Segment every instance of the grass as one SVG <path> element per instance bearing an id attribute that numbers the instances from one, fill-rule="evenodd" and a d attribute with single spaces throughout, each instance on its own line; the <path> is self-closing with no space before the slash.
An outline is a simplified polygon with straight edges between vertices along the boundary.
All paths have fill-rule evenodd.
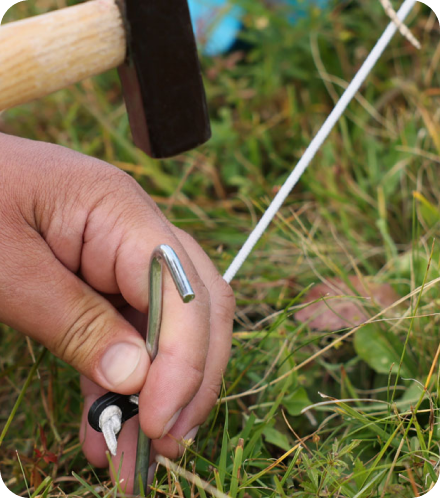
<path id="1" fill-rule="evenodd" d="M 419 3 L 408 21 L 423 47 L 418 51 L 398 35 L 339 124 L 233 284 L 238 303 L 233 353 L 225 380 L 222 400 L 180 462 L 163 461 L 154 486 L 156 496 L 307 497 L 359 498 L 414 497 L 428 492 L 437 480 L 439 465 L 439 306 L 440 132 L 439 25 L 433 14 Z M 8 111 L 0 116 L 1 131 L 58 143 L 105 160 L 135 175 L 172 221 L 194 235 L 223 272 L 276 192 L 388 22 L 379 2 L 346 1 L 324 14 L 317 11 L 293 28 L 261 2 L 242 0 L 248 10 L 245 39 L 250 51 L 203 61 L 214 134 L 210 144 L 170 161 L 153 162 L 133 148 L 115 72 L 103 75 L 33 103 Z M 3 326 L 0 345 L 0 427 L 9 427 L 1 436 L 0 466 L 3 479 L 11 490 L 24 496 L 117 496 L 105 472 L 91 468 L 83 458 L 78 437 L 81 403 L 77 373 L 48 354 L 32 378 L 28 378 L 34 359 L 41 351 Z M 309 303 L 304 294 L 319 283 L 356 275 L 364 282 L 390 283 L 398 297 L 386 310 L 372 300 L 357 298 L 370 319 L 362 326 L 335 331 L 315 330 L 295 319 L 295 313 Z M 18 3 L 8 15 L 11 20 L 67 4 L 65 0 Z M 330 309 L 341 297 L 325 301 Z"/>

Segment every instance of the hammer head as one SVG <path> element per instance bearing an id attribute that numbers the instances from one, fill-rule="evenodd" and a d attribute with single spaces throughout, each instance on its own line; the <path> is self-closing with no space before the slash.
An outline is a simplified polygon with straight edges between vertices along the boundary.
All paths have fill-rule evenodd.
<path id="1" fill-rule="evenodd" d="M 187 0 L 124 0 L 120 6 L 125 20 L 128 42 L 128 55 L 126 63 L 119 70 L 131 127 L 135 144 L 150 156 L 157 158 L 170 157 L 194 148 L 206 142 L 211 136 L 210 124 L 200 66 Z"/>

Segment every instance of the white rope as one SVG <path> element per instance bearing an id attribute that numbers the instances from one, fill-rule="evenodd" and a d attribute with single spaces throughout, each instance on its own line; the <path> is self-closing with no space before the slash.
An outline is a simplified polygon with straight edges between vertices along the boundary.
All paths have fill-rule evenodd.
<path id="1" fill-rule="evenodd" d="M 111 405 L 106 408 L 101 414 L 99 420 L 99 426 L 104 436 L 105 441 L 110 452 L 115 457 L 117 453 L 117 435 L 120 431 L 122 427 L 122 411 L 119 407 L 115 405 Z"/>
<path id="2" fill-rule="evenodd" d="M 230 283 L 244 263 L 251 252 L 283 204 L 286 199 L 325 141 L 351 101 L 355 96 L 395 34 L 398 28 L 395 23 L 391 22 L 348 87 L 331 113 L 280 190 L 263 216 L 224 275 L 226 282 Z M 402 24 L 418 0 L 405 0 L 397 14 Z"/>

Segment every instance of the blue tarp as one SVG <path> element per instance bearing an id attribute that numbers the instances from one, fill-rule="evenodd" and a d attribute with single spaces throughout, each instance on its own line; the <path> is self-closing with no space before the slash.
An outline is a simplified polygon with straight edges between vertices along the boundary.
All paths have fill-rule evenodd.
<path id="1" fill-rule="evenodd" d="M 237 38 L 242 27 L 241 19 L 244 14 L 243 10 L 234 4 L 229 0 L 189 0 L 189 4 L 192 18 L 196 33 L 207 55 L 216 55 L 227 52 L 233 45 Z M 289 4 L 292 10 L 289 20 L 294 24 L 297 19 L 305 16 L 311 6 L 317 6 L 323 8 L 328 4 L 330 0 L 276 0 Z"/>

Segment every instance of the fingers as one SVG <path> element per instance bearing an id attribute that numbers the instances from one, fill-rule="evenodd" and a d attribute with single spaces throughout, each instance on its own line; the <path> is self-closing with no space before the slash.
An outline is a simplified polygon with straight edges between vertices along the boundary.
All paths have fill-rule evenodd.
<path id="1" fill-rule="evenodd" d="M 153 442 L 158 452 L 170 458 L 174 458 L 183 452 L 183 446 L 178 443 L 183 439 L 194 439 L 197 429 L 206 419 L 216 402 L 222 383 L 222 377 L 224 373 L 229 359 L 235 301 L 231 288 L 224 282 L 207 256 L 194 240 L 186 234 L 176 229 L 175 234 L 191 259 L 198 262 L 198 270 L 201 278 L 209 292 L 211 304 L 210 313 L 210 341 L 203 381 L 199 389 L 191 400 L 181 412 L 176 422 L 171 429 L 169 435 Z M 152 393 L 147 391 L 148 382 L 142 394 L 140 403 L 143 428 L 147 432 L 152 423 L 148 418 L 149 414 L 154 412 L 155 404 L 163 405 L 170 402 L 166 392 L 166 385 L 154 393 L 154 389 L 161 386 L 160 382 L 152 385 Z M 164 365 L 158 365 L 158 376 L 169 366 L 166 361 Z M 175 371 L 171 377 L 171 381 L 179 380 L 180 371 Z M 148 379 L 154 370 L 156 360 L 149 371 Z M 184 337 L 179 337 L 179 345 Z M 159 396 L 155 401 L 154 395 Z M 136 444 L 133 438 L 132 445 Z M 173 293 L 178 294 L 174 288 Z"/>
<path id="2" fill-rule="evenodd" d="M 142 415 L 142 427 L 146 434 L 153 439 L 161 437 L 173 426 L 181 411 L 197 393 L 203 379 L 210 334 L 210 296 L 191 259 L 183 246 L 173 232 L 171 225 L 155 210 L 151 208 L 144 192 L 138 192 L 136 186 L 129 196 L 127 191 L 118 203 L 118 210 L 114 211 L 114 198 L 110 203 L 106 200 L 100 203 L 91 214 L 86 230 L 82 264 L 82 273 L 88 282 L 102 291 L 108 292 L 112 284 L 111 280 L 105 281 L 105 277 L 100 268 L 107 268 L 106 272 L 114 272 L 114 280 L 118 290 L 129 304 L 143 313 L 147 313 L 149 300 L 149 281 L 148 276 L 151 254 L 158 245 L 168 244 L 176 251 L 197 298 L 188 304 L 183 303 L 169 272 L 164 265 L 163 308 L 159 352 L 141 394 L 141 404 L 150 406 L 148 412 Z M 132 183 L 120 188 L 119 195 Z M 112 227 L 110 236 L 105 227 Z M 106 232 L 105 241 L 101 236 Z"/>

